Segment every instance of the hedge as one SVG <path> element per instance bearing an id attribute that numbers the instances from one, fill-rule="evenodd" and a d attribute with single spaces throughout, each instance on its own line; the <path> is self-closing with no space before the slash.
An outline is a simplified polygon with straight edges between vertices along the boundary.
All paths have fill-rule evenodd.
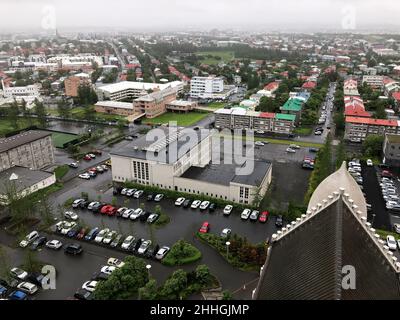
<path id="1" fill-rule="evenodd" d="M 178 240 L 172 247 L 169 253 L 165 257 L 162 261 L 162 264 L 169 266 L 174 266 L 187 264 L 192 263 L 200 259 L 202 255 L 200 251 L 196 247 L 189 243 L 183 240 Z"/>

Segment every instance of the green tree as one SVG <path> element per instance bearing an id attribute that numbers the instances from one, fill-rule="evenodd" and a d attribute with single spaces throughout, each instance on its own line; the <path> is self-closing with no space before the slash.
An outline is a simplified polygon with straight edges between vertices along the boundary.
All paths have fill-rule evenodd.
<path id="1" fill-rule="evenodd" d="M 204 285 L 208 284 L 210 282 L 210 278 L 211 274 L 209 269 L 207 265 L 201 264 L 203 265 L 198 265 L 195 270 L 195 272 L 196 280 L 200 283 Z"/>
<path id="2" fill-rule="evenodd" d="M 34 101 L 35 107 L 34 106 L 34 111 L 37 117 L 40 127 L 44 128 L 47 126 L 46 113 L 45 105 L 36 98 Z"/>
<path id="3" fill-rule="evenodd" d="M 383 149 L 384 136 L 376 135 L 369 135 L 364 141 L 362 145 L 363 154 L 370 157 L 380 157 Z"/>
<path id="4" fill-rule="evenodd" d="M 142 300 L 157 300 L 159 295 L 157 285 L 157 283 L 155 279 L 150 279 L 146 284 L 145 286 L 139 289 L 139 298 Z"/>
<path id="5" fill-rule="evenodd" d="M 67 104 L 65 100 L 62 100 L 57 103 L 57 108 L 59 116 L 65 119 L 67 118 L 71 118 L 71 109 L 69 105 Z"/>
<path id="6" fill-rule="evenodd" d="M 182 291 L 186 288 L 187 284 L 187 273 L 181 269 L 178 269 L 166 280 L 160 292 L 163 299 L 174 300 L 179 299 L 181 296 L 181 291 Z"/>

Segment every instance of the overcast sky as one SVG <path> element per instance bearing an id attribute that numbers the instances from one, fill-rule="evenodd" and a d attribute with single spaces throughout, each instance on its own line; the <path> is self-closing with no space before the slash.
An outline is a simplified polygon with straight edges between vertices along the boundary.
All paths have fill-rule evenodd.
<path id="1" fill-rule="evenodd" d="M 0 0 L 0 30 L 6 32 L 15 29 L 38 30 L 53 26 L 55 20 L 58 29 L 62 30 L 73 27 L 78 28 L 128 28 L 132 30 L 149 30 L 184 29 L 188 27 L 218 28 L 226 27 L 249 28 L 265 26 L 276 29 L 297 28 L 301 29 L 310 27 L 321 28 L 328 27 L 332 29 L 361 28 L 368 26 L 382 27 L 399 26 L 400 5 L 399 0 L 248 0 Z"/>

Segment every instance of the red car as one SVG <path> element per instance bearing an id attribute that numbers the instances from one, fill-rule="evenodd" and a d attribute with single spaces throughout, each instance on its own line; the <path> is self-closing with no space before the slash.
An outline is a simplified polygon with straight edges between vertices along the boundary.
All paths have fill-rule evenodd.
<path id="1" fill-rule="evenodd" d="M 83 239 L 86 234 L 87 230 L 86 228 L 82 228 L 76 237 L 76 238 L 80 240 Z"/>
<path id="2" fill-rule="evenodd" d="M 381 176 L 382 174 L 382 177 L 392 178 L 393 176 L 393 174 L 389 171 L 387 170 L 383 170 Z"/>
<path id="3" fill-rule="evenodd" d="M 92 159 L 89 155 L 85 155 L 83 158 L 83 160 L 90 161 Z"/>
<path id="4" fill-rule="evenodd" d="M 264 211 L 264 213 L 263 211 L 259 217 L 259 222 L 265 223 L 268 219 L 269 215 L 269 212 L 268 211 Z"/>
<path id="5" fill-rule="evenodd" d="M 92 168 L 91 168 L 87 171 L 91 171 L 97 173 L 97 169 L 94 167 Z"/>
<path id="6" fill-rule="evenodd" d="M 199 230 L 200 233 L 208 233 L 209 229 L 209 225 L 210 226 L 208 222 L 204 222 L 202 225 L 202 226 Z"/>
<path id="7" fill-rule="evenodd" d="M 117 208 L 114 207 L 110 205 L 106 205 L 102 207 L 100 211 L 101 214 L 105 214 L 111 216 L 116 214 Z"/>

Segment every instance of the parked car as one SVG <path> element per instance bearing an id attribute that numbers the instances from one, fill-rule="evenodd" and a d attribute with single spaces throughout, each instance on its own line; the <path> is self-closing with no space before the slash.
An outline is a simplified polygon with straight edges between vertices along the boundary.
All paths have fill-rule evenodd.
<path id="1" fill-rule="evenodd" d="M 104 214 L 110 216 L 116 215 L 115 214 L 117 210 L 117 208 L 111 205 L 106 205 L 102 207 L 100 211 L 101 214 Z"/>
<path id="2" fill-rule="evenodd" d="M 78 240 L 82 240 L 85 236 L 87 232 L 87 228 L 81 228 L 76 237 Z"/>
<path id="3" fill-rule="evenodd" d="M 3 286 L 0 285 L 0 300 L 4 298 L 6 296 L 7 292 L 7 288 Z"/>
<path id="4" fill-rule="evenodd" d="M 95 289 L 98 283 L 98 281 L 87 281 L 82 285 L 82 289 L 86 290 L 90 292 L 94 292 Z"/>
<path id="5" fill-rule="evenodd" d="M 118 268 L 114 266 L 104 266 L 102 267 L 100 272 L 111 275 L 112 273 L 113 272 Z"/>
<path id="6" fill-rule="evenodd" d="M 191 207 L 192 209 L 196 209 L 200 206 L 201 202 L 200 200 L 196 200 L 192 202 Z"/>
<path id="7" fill-rule="evenodd" d="M 44 284 L 45 280 L 47 280 L 43 274 L 38 272 L 33 272 L 29 274 L 27 278 L 27 281 L 35 285 L 40 288 L 44 287 L 43 286 L 43 282 Z"/>
<path id="8" fill-rule="evenodd" d="M 191 205 L 191 200 L 190 199 L 186 199 L 183 203 L 183 207 L 186 208 L 190 207 Z"/>
<path id="9" fill-rule="evenodd" d="M 17 279 L 21 280 L 25 280 L 28 276 L 28 273 L 25 271 L 19 268 L 15 267 L 10 270 L 11 277 L 12 276 Z"/>
<path id="10" fill-rule="evenodd" d="M 244 209 L 241 214 L 241 219 L 246 220 L 248 219 L 251 213 L 251 210 L 249 209 Z"/>
<path id="11" fill-rule="evenodd" d="M 78 220 L 79 217 L 75 212 L 71 211 L 67 211 L 64 213 L 64 217 L 67 219 L 74 220 L 74 221 Z"/>
<path id="12" fill-rule="evenodd" d="M 230 215 L 233 209 L 233 206 L 231 205 L 226 205 L 223 211 L 223 214 L 226 215 Z"/>
<path id="13" fill-rule="evenodd" d="M 209 232 L 209 228 L 210 226 L 208 222 L 204 222 L 199 230 L 200 233 L 207 233 Z"/>
<path id="14" fill-rule="evenodd" d="M 19 281 L 13 278 L 7 277 L 9 278 L 4 279 L 0 279 L 0 285 L 1 285 L 5 287 L 12 288 L 16 288 L 19 283 Z"/>
<path id="15" fill-rule="evenodd" d="M 155 196 L 152 192 L 151 194 L 148 194 L 147 199 L 147 201 L 153 201 Z"/>
<path id="16" fill-rule="evenodd" d="M 157 194 L 154 199 L 154 201 L 159 202 L 164 198 L 164 194 Z"/>
<path id="17" fill-rule="evenodd" d="M 223 238 L 228 238 L 231 234 L 232 230 L 231 232 L 231 229 L 227 228 L 224 228 L 221 233 L 220 236 Z"/>
<path id="18" fill-rule="evenodd" d="M 83 251 L 83 249 L 81 245 L 80 244 L 76 244 L 72 243 L 72 244 L 67 245 L 64 250 L 64 251 L 66 254 L 77 255 L 82 253 Z"/>
<path id="19" fill-rule="evenodd" d="M 105 244 L 111 244 L 111 243 L 117 235 L 117 232 L 115 231 L 111 231 L 107 233 L 103 239 L 102 243 L 103 242 Z"/>
<path id="20" fill-rule="evenodd" d="M 62 246 L 62 242 L 58 240 L 54 240 L 56 239 L 52 240 L 51 240 L 47 242 L 45 246 L 50 249 L 57 250 L 59 250 Z"/>
<path id="21" fill-rule="evenodd" d="M 30 244 L 39 237 L 39 233 L 36 231 L 32 231 L 20 242 L 19 246 L 23 248 L 27 247 Z"/>
<path id="22" fill-rule="evenodd" d="M 132 220 L 136 220 L 143 212 L 143 209 L 139 208 L 138 208 L 136 209 L 135 209 L 131 215 L 128 217 Z"/>
<path id="23" fill-rule="evenodd" d="M 296 153 L 296 150 L 293 149 L 289 147 L 286 149 L 287 154 L 288 153 Z"/>
<path id="24" fill-rule="evenodd" d="M 185 198 L 182 197 L 178 198 L 175 202 L 175 206 L 180 206 L 185 202 Z"/>
<path id="25" fill-rule="evenodd" d="M 139 198 L 143 195 L 144 191 L 143 190 L 139 190 L 135 192 L 133 196 L 138 199 Z"/>
<path id="26" fill-rule="evenodd" d="M 79 232 L 80 231 L 80 227 L 77 225 L 76 225 L 70 229 L 67 234 L 68 237 L 71 238 L 75 238 Z"/>
<path id="27" fill-rule="evenodd" d="M 85 155 L 83 158 L 83 160 L 88 161 L 92 160 L 92 159 L 89 155 Z"/>
<path id="28" fill-rule="evenodd" d="M 155 256 L 156 259 L 158 260 L 162 260 L 167 254 L 170 250 L 171 249 L 167 246 L 164 246 L 160 248 L 157 252 Z"/>
<path id="29" fill-rule="evenodd" d="M 93 210 L 93 208 L 99 204 L 101 203 L 97 201 L 95 201 L 90 203 L 89 204 L 87 208 L 89 210 Z"/>
<path id="30" fill-rule="evenodd" d="M 269 212 L 267 211 L 265 211 L 261 213 L 259 217 L 259 222 L 263 223 L 267 222 L 269 214 Z"/>
<path id="31" fill-rule="evenodd" d="M 159 215 L 155 213 L 153 213 L 149 215 L 147 219 L 147 222 L 150 223 L 154 223 L 159 217 Z"/>
<path id="32" fill-rule="evenodd" d="M 205 210 L 209 207 L 210 203 L 209 201 L 205 201 L 201 202 L 200 206 L 200 210 Z"/>
<path id="33" fill-rule="evenodd" d="M 115 266 L 119 268 L 123 267 L 125 264 L 124 262 L 116 258 L 115 258 L 112 257 L 107 260 L 107 264 L 111 266 Z"/>
<path id="34" fill-rule="evenodd" d="M 133 209 L 128 209 L 124 211 L 122 215 L 122 218 L 128 219 L 132 213 L 136 210 Z"/>
<path id="35" fill-rule="evenodd" d="M 125 250 L 130 250 L 132 245 L 135 240 L 135 237 L 131 235 L 127 236 L 121 245 L 121 248 Z"/>
<path id="36" fill-rule="evenodd" d="M 131 197 L 132 197 L 137 190 L 138 189 L 128 189 L 125 194 L 126 196 Z"/>
<path id="37" fill-rule="evenodd" d="M 277 228 L 278 227 L 279 228 L 283 226 L 283 219 L 282 215 L 278 215 L 276 218 L 275 224 Z"/>
<path id="38" fill-rule="evenodd" d="M 79 205 L 86 200 L 84 199 L 77 199 L 73 201 L 72 206 L 73 208 L 77 208 L 81 206 Z"/>
<path id="39" fill-rule="evenodd" d="M 97 235 L 94 240 L 95 242 L 99 243 L 103 242 L 103 240 L 105 237 L 110 231 L 110 229 L 106 228 L 105 228 L 101 230 Z"/>
<path id="40" fill-rule="evenodd" d="M 22 282 L 16 287 L 20 290 L 28 294 L 32 295 L 38 291 L 38 287 L 35 285 L 29 282 Z"/>
<path id="41" fill-rule="evenodd" d="M 120 243 L 123 236 L 122 234 L 117 234 L 116 236 L 111 243 L 110 246 L 114 248 L 118 247 Z"/>
<path id="42" fill-rule="evenodd" d="M 102 272 L 96 272 L 92 275 L 91 280 L 94 281 L 104 281 L 108 279 L 110 275 Z"/>
<path id="43" fill-rule="evenodd" d="M 214 203 L 210 203 L 209 207 L 209 211 L 212 212 L 214 212 L 216 208 L 216 204 Z"/>
<path id="44" fill-rule="evenodd" d="M 371 159 L 368 159 L 367 162 L 367 166 L 373 166 L 373 163 Z"/>
<path id="45" fill-rule="evenodd" d="M 126 195 L 126 194 L 129 189 L 127 188 L 123 188 L 120 192 L 121 195 Z"/>
<path id="46" fill-rule="evenodd" d="M 87 241 L 91 241 L 95 239 L 99 231 L 99 229 L 100 228 L 96 227 L 92 229 L 91 229 L 87 235 L 86 235 L 84 239 Z"/>
<path id="47" fill-rule="evenodd" d="M 80 173 L 78 177 L 82 179 L 90 180 L 91 176 L 89 173 L 82 173 L 81 175 Z"/>
<path id="48" fill-rule="evenodd" d="M 137 251 L 140 254 L 144 254 L 151 245 L 151 240 L 145 240 L 147 241 L 143 241 Z"/>
<path id="49" fill-rule="evenodd" d="M 69 163 L 68 166 L 71 168 L 78 168 L 79 166 L 77 162 L 71 162 L 73 163 Z"/>
<path id="50" fill-rule="evenodd" d="M 12 292 L 8 297 L 9 300 L 27 300 L 27 294 L 19 290 L 16 290 Z"/>
<path id="51" fill-rule="evenodd" d="M 93 295 L 92 292 L 88 291 L 84 289 L 80 289 L 75 292 L 74 297 L 75 298 L 79 300 L 91 300 L 93 299 Z"/>
<path id="52" fill-rule="evenodd" d="M 147 211 L 143 211 L 139 217 L 139 220 L 143 222 L 146 222 L 148 218 L 151 214 L 151 212 Z"/>
<path id="53" fill-rule="evenodd" d="M 399 234 L 400 234 L 400 224 L 394 224 L 393 227 L 394 227 L 394 231 Z"/>
<path id="54" fill-rule="evenodd" d="M 99 212 L 104 205 L 105 204 L 99 203 L 101 202 L 97 202 L 92 208 L 92 212 L 95 213 Z"/>
<path id="55" fill-rule="evenodd" d="M 39 237 L 35 239 L 32 243 L 30 247 L 31 250 L 35 250 L 40 249 L 38 248 L 46 244 L 47 238 L 44 236 L 39 236 Z"/>
<path id="56" fill-rule="evenodd" d="M 116 214 L 115 212 L 116 217 L 122 217 L 122 214 L 127 210 L 129 209 L 125 207 L 120 207 L 122 208 L 117 209 Z"/>
<path id="57" fill-rule="evenodd" d="M 395 239 L 392 235 L 388 235 L 386 238 L 387 246 L 388 246 L 390 250 L 396 250 L 397 248 L 397 244 Z"/>
<path id="58" fill-rule="evenodd" d="M 67 235 L 71 230 L 73 228 L 76 226 L 76 222 L 70 222 L 64 221 L 60 233 L 64 235 Z"/>
<path id="59" fill-rule="evenodd" d="M 255 210 L 253 210 L 250 215 L 250 220 L 253 221 L 257 221 L 259 216 L 259 211 Z"/>

